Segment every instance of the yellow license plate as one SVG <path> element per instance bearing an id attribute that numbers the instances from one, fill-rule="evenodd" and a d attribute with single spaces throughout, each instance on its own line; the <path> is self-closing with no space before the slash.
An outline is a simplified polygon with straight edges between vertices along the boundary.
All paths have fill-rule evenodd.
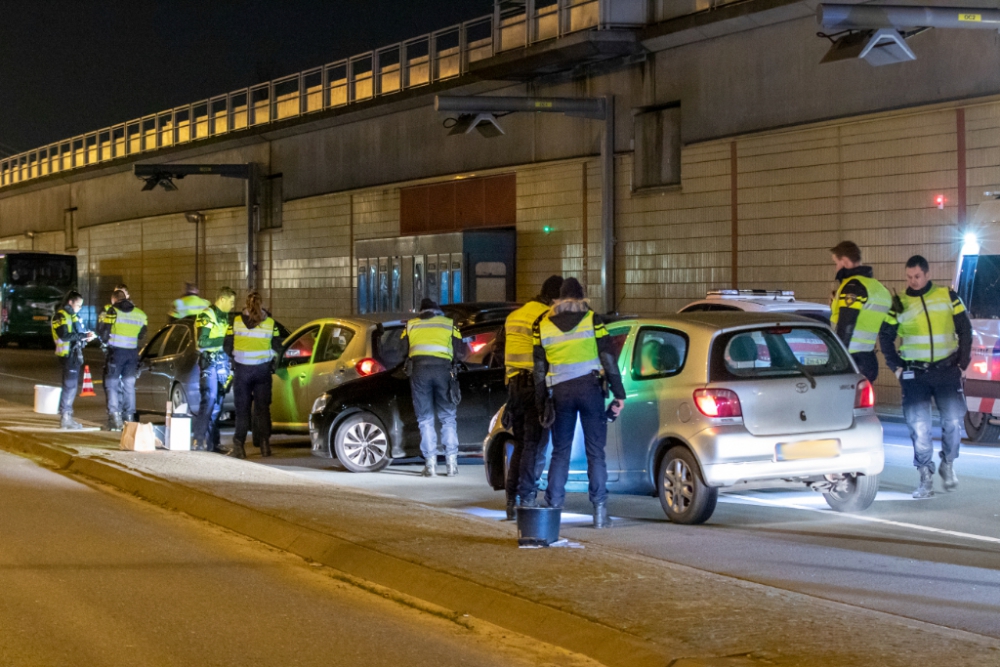
<path id="1" fill-rule="evenodd" d="M 49 318 L 46 316 L 35 315 L 37 316 L 33 316 L 33 320 L 38 321 L 47 321 Z"/>
<path id="2" fill-rule="evenodd" d="M 836 439 L 825 439 L 776 444 L 775 455 L 777 461 L 786 461 L 810 459 L 832 458 L 840 455 L 840 441 Z"/>

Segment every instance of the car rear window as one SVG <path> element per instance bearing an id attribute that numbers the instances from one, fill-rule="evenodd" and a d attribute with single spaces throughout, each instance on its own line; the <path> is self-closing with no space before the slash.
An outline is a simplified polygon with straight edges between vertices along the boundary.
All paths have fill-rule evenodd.
<path id="1" fill-rule="evenodd" d="M 385 369 L 394 369 L 405 361 L 406 346 L 403 341 L 403 334 L 406 326 L 400 325 L 377 327 L 373 335 L 373 356 Z"/>
<path id="2" fill-rule="evenodd" d="M 712 360 L 712 380 L 727 379 L 748 379 L 768 377 L 782 377 L 805 374 L 816 375 L 829 375 L 853 372 L 850 360 L 830 329 L 814 327 L 769 327 L 759 329 L 734 332 L 720 336 L 713 345 Z"/>

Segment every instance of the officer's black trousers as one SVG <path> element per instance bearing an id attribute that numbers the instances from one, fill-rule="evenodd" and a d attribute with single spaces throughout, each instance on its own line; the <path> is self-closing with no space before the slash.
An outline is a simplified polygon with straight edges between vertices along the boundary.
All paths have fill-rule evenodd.
<path id="1" fill-rule="evenodd" d="M 59 358 L 62 369 L 62 391 L 60 401 L 59 411 L 60 415 L 73 415 L 73 406 L 79 382 L 79 374 L 82 362 L 78 355 L 70 354 L 69 356 Z"/>
<path id="2" fill-rule="evenodd" d="M 508 386 L 509 397 L 506 407 L 510 414 L 514 438 L 512 442 L 513 450 L 509 461 L 506 488 L 507 499 L 511 500 L 518 494 L 522 500 L 535 498 L 538 481 L 544 469 L 545 454 L 544 437 L 546 431 L 541 427 L 535 400 L 535 386 L 531 373 L 520 373 L 510 379 Z"/>
<path id="3" fill-rule="evenodd" d="M 138 370 L 138 351 L 134 349 L 125 349 L 111 347 L 107 359 L 104 380 L 104 386 L 109 417 L 119 416 L 126 421 L 133 419 L 136 408 L 135 382 Z"/>
<path id="4" fill-rule="evenodd" d="M 260 448 L 262 444 L 269 443 L 271 431 L 271 415 L 270 410 L 272 386 L 271 364 L 246 365 L 234 363 L 234 375 L 233 382 L 235 406 L 235 430 L 233 438 L 234 444 L 241 445 L 245 444 L 247 433 L 252 430 L 253 442 L 254 446 Z"/>
<path id="5" fill-rule="evenodd" d="M 563 507 L 577 420 L 581 423 L 588 469 L 589 497 L 592 503 L 604 503 L 607 498 L 607 470 L 605 454 L 607 430 L 603 392 L 598 379 L 591 374 L 555 385 L 552 390 L 555 413 L 555 420 L 552 427 L 552 440 L 553 446 L 549 469 L 548 484 L 545 498 L 550 507 Z"/>

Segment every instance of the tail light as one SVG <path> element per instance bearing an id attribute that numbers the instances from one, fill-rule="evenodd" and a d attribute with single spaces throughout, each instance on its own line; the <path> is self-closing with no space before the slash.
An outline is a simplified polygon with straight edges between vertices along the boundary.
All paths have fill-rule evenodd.
<path id="1" fill-rule="evenodd" d="M 870 408 L 874 408 L 875 396 L 873 387 L 870 381 L 866 379 L 859 382 L 857 386 L 855 405 L 855 409 Z"/>
<path id="2" fill-rule="evenodd" d="M 372 358 L 365 358 L 357 362 L 355 368 L 360 377 L 365 377 L 377 373 L 382 372 L 385 370 L 384 366 L 376 360 Z"/>
<path id="3" fill-rule="evenodd" d="M 703 415 L 713 418 L 742 417 L 741 404 L 735 392 L 727 389 L 699 389 L 694 392 L 693 398 L 696 406 Z"/>

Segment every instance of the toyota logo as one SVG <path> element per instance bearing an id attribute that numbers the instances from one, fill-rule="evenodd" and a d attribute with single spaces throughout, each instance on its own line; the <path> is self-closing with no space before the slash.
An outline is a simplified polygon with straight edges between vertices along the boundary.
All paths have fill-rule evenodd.
<path id="1" fill-rule="evenodd" d="M 798 382 L 795 386 L 797 392 L 801 394 L 806 393 L 809 389 L 809 385 L 804 382 Z"/>

